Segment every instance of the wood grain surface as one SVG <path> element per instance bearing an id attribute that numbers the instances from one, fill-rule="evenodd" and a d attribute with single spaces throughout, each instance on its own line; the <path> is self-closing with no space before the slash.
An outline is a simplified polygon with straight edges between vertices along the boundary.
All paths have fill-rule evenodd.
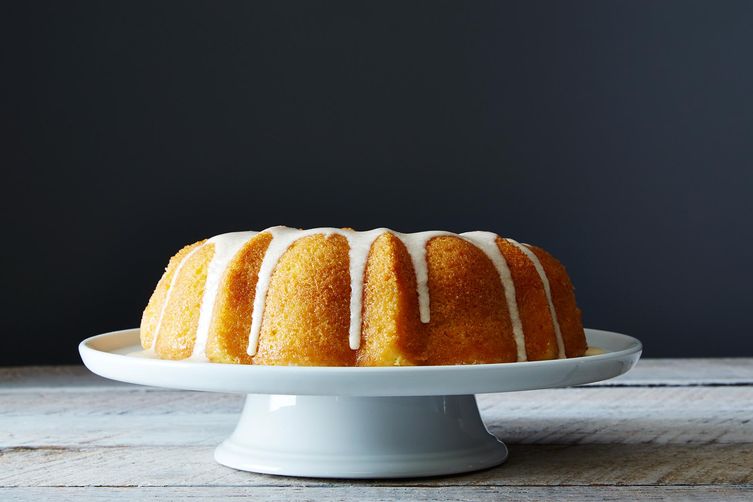
<path id="1" fill-rule="evenodd" d="M 403 480 L 345 481 L 280 477 L 235 471 L 213 462 L 213 448 L 233 430 L 244 396 L 155 389 L 108 381 L 95 376 L 82 367 L 40 367 L 0 368 L 0 500 L 95 500 L 249 498 L 269 500 L 496 500 L 504 498 L 523 500 L 634 500 L 638 499 L 753 500 L 753 358 L 701 360 L 644 360 L 630 373 L 612 381 L 581 387 L 478 396 L 479 406 L 488 428 L 510 446 L 510 459 L 500 467 L 465 475 Z"/>

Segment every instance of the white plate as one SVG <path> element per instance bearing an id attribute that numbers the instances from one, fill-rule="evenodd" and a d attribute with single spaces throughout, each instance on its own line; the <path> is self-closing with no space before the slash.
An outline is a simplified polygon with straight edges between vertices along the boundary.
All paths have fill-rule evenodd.
<path id="1" fill-rule="evenodd" d="M 635 338 L 602 330 L 586 329 L 588 345 L 605 350 L 604 354 L 576 358 L 529 362 L 470 365 L 382 367 L 321 367 L 238 365 L 188 361 L 174 361 L 128 355 L 141 352 L 138 329 L 129 329 L 91 337 L 81 342 L 79 349 L 85 365 L 93 372 L 110 379 L 139 384 L 190 390 L 262 394 L 365 396 L 407 396 L 458 395 L 527 390 L 576 385 L 608 379 L 627 372 L 638 360 L 643 346 Z"/>
<path id="2" fill-rule="evenodd" d="M 186 361 L 170 361 L 140 356 L 139 331 L 132 329 L 95 336 L 83 341 L 79 347 L 83 361 L 90 370 L 104 377 L 131 383 L 191 390 L 247 393 L 246 403 L 236 430 L 215 450 L 215 459 L 224 465 L 242 470 L 283 475 L 348 478 L 381 478 L 431 476 L 472 471 L 500 464 L 508 457 L 505 445 L 487 431 L 480 417 L 474 394 L 538 389 L 582 384 L 611 378 L 627 372 L 638 361 L 642 348 L 640 341 L 628 336 L 594 329 L 586 329 L 589 346 L 604 349 L 604 354 L 570 359 L 530 362 L 457 366 L 390 367 L 312 367 L 236 365 Z"/>

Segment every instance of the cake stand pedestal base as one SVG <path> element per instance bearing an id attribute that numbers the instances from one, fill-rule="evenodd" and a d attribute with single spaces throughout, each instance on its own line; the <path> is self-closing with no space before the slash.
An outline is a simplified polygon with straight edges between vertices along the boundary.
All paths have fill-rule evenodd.
<path id="1" fill-rule="evenodd" d="M 240 470 L 292 476 L 344 478 L 386 478 L 431 476 L 467 472 L 487 468 L 503 463 L 507 457 L 507 447 L 484 428 L 474 395 L 397 397 L 359 397 L 280 395 L 249 395 L 234 433 L 215 450 L 215 459 L 223 465 Z"/>

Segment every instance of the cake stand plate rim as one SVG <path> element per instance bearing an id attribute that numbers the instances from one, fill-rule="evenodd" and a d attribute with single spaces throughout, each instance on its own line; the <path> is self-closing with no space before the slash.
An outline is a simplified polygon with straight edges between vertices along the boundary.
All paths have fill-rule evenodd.
<path id="1" fill-rule="evenodd" d="M 139 357 L 129 354 L 140 350 L 138 329 L 115 331 L 87 338 L 79 344 L 79 351 L 84 363 L 92 372 L 109 379 L 144 385 L 190 390 L 255 394 L 384 396 L 455 395 L 542 389 L 591 383 L 615 377 L 627 372 L 636 364 L 642 352 L 642 342 L 630 336 L 608 331 L 586 328 L 588 345 L 606 349 L 603 354 L 575 358 L 513 363 L 443 366 L 389 367 L 320 367 L 241 365 L 188 361 L 176 361 Z"/>

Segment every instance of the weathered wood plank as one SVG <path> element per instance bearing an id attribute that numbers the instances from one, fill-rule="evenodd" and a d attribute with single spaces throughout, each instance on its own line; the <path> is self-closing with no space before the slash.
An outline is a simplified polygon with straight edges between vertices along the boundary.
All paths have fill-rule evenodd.
<path id="1" fill-rule="evenodd" d="M 497 501 L 503 499 L 511 499 L 523 501 L 538 501 L 548 499 L 571 501 L 585 501 L 686 500 L 702 500 L 749 501 L 752 487 L 748 486 L 650 486 L 628 487 L 623 486 L 565 487 L 444 487 L 440 489 L 419 487 L 329 486 L 319 487 L 186 487 L 140 487 L 116 488 L 112 487 L 14 488 L 0 489 L 0 499 L 7 501 L 30 501 L 49 500 L 64 501 L 137 500 L 199 500 L 239 498 L 285 502 L 292 500 L 307 501 L 328 501 L 359 500 L 373 502 L 425 500 L 460 501 Z"/>
<path id="2" fill-rule="evenodd" d="M 80 365 L 73 366 L 38 366 L 0 367 L 0 393 L 15 392 L 25 392 L 29 390 L 50 388 L 65 392 L 72 389 L 80 390 L 89 389 L 96 391 L 109 391 L 122 388 L 135 388 L 139 386 L 106 379 L 92 373 L 86 368 Z"/>
<path id="3" fill-rule="evenodd" d="M 753 385 L 753 358 L 717 358 L 715 359 L 644 359 L 630 372 L 622 376 L 596 385 Z M 104 379 L 93 374 L 82 366 L 38 366 L 36 367 L 14 367 L 0 368 L 0 392 L 21 392 L 32 389 L 53 388 L 63 391 L 82 388 L 107 391 L 132 389 L 137 386 Z"/>
<path id="4" fill-rule="evenodd" d="M 564 444 L 597 443 L 673 443 L 696 444 L 723 443 L 753 443 L 753 387 L 721 387 L 643 388 L 619 387 L 615 388 L 579 388 L 546 390 L 478 397 L 481 413 L 490 431 L 507 441 L 515 443 Z"/>
<path id="5" fill-rule="evenodd" d="M 564 444 L 652 443 L 667 444 L 753 443 L 753 387 L 728 387 L 636 388 L 631 387 L 555 389 L 517 393 L 479 396 L 478 403 L 488 428 L 504 440 L 513 443 Z M 152 392 L 134 388 L 127 392 L 92 394 L 88 392 L 67 392 L 44 391 L 2 395 L 0 399 L 0 446 L 96 446 L 216 445 L 229 435 L 238 419 L 244 396 L 177 391 Z"/>
<path id="6" fill-rule="evenodd" d="M 748 485 L 753 483 L 753 445 L 657 445 L 653 444 L 585 445 L 512 445 L 510 458 L 504 466 L 466 475 L 424 479 L 363 481 L 354 484 L 361 486 L 493 486 L 672 485 L 719 484 Z M 347 481 L 279 477 L 237 471 L 220 466 L 213 459 L 213 448 L 205 446 L 165 447 L 129 447 L 66 449 L 0 449 L 0 486 L 249 486 L 347 486 L 355 483 Z"/>
<path id="7" fill-rule="evenodd" d="M 479 396 L 478 401 L 488 427 L 510 445 L 511 459 L 502 467 L 462 476 L 428 479 L 357 482 L 278 477 L 233 471 L 213 462 L 213 447 L 229 434 L 238 418 L 244 396 L 154 389 L 106 381 L 80 367 L 0 368 L 0 487 L 0 499 L 80 499 L 248 497 L 271 499 L 347 499 L 380 500 L 403 499 L 488 500 L 509 496 L 525 500 L 546 497 L 581 500 L 656 497 L 750 499 L 753 481 L 753 359 L 647 361 L 612 385 L 592 386 Z"/>
<path id="8" fill-rule="evenodd" d="M 684 359 L 643 359 L 639 361 L 635 368 L 626 374 L 603 382 L 599 382 L 590 385 L 627 385 L 634 386 L 647 385 L 667 386 L 690 385 L 753 385 L 753 358 L 686 358 Z"/>

